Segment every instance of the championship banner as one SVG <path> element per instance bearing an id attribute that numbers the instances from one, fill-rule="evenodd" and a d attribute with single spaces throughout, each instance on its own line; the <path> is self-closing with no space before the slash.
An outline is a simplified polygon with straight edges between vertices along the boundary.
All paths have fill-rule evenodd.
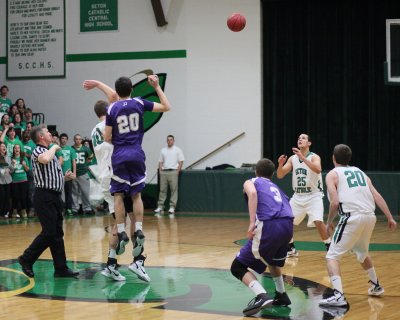
<path id="1" fill-rule="evenodd" d="M 65 77 L 65 7 L 64 0 L 7 0 L 7 79 L 28 78 L 36 78 Z"/>

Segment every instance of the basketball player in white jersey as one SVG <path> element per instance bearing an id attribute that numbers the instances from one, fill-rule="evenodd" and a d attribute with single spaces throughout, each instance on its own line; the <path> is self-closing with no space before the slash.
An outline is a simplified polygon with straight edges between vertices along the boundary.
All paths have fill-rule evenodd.
<path id="1" fill-rule="evenodd" d="M 299 225 L 308 214 L 308 227 L 316 227 L 328 251 L 331 238 L 327 235 L 323 217 L 324 210 L 323 205 L 323 189 L 321 161 L 320 157 L 316 154 L 310 151 L 310 147 L 312 143 L 309 135 L 304 133 L 299 135 L 297 142 L 297 148 L 291 148 L 294 154 L 288 159 L 286 155 L 281 155 L 278 159 L 277 178 L 281 179 L 292 171 L 292 186 L 294 193 L 290 201 L 294 217 L 293 225 Z M 295 249 L 294 240 L 289 243 L 288 253 L 288 257 L 298 256 L 297 250 Z"/>
<path id="2" fill-rule="evenodd" d="M 391 231 L 395 230 L 397 225 L 384 199 L 374 187 L 369 177 L 358 168 L 349 165 L 352 154 L 350 147 L 341 143 L 333 148 L 333 162 L 336 167 L 327 174 L 326 181 L 328 196 L 330 202 L 328 219 L 326 228 L 329 235 L 333 229 L 333 220 L 338 213 L 340 218 L 332 237 L 332 242 L 326 257 L 328 271 L 334 291 L 334 295 L 320 301 L 320 306 L 348 307 L 348 303 L 343 293 L 339 261 L 345 253 L 351 251 L 355 253 L 358 260 L 370 279 L 371 286 L 368 290 L 368 295 L 379 296 L 385 291 L 380 285 L 371 258 L 368 253 L 370 239 L 376 222 L 375 207 L 375 202 L 385 215 L 388 221 L 388 226 Z"/>

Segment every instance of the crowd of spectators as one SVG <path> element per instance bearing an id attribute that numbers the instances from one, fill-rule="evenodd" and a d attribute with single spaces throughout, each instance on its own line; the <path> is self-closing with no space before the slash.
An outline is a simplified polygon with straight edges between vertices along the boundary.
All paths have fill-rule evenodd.
<path id="1" fill-rule="evenodd" d="M 32 109 L 26 106 L 24 98 L 17 98 L 14 104 L 9 97 L 9 88 L 4 84 L 0 89 L 0 208 L 0 219 L 9 218 L 27 218 L 36 216 L 33 204 L 33 194 L 34 190 L 32 170 L 30 158 L 33 150 L 36 146 L 29 135 L 33 127 L 40 124 L 33 119 Z M 64 133 L 59 136 L 57 132 L 53 131 L 53 142 L 59 144 L 62 149 L 56 154 L 65 175 L 69 170 L 73 173 L 70 180 L 65 182 L 64 201 L 66 214 L 72 215 L 81 214 L 94 214 L 88 200 L 90 188 L 89 180 L 90 176 L 88 166 L 93 159 L 93 153 L 89 139 L 83 140 L 79 134 L 74 136 L 74 145 L 68 145 L 68 135 Z M 83 207 L 79 206 L 82 201 Z"/>

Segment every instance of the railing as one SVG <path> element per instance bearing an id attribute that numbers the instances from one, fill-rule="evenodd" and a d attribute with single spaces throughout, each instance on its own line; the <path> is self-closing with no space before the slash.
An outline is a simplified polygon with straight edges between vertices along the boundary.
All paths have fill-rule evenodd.
<path id="1" fill-rule="evenodd" d="M 245 132 L 242 132 L 242 133 L 238 135 L 232 139 L 208 153 L 208 154 L 196 161 L 184 169 L 191 169 L 195 166 L 201 162 L 205 160 L 209 157 L 220 151 L 226 147 L 230 146 L 231 144 L 245 135 Z"/>

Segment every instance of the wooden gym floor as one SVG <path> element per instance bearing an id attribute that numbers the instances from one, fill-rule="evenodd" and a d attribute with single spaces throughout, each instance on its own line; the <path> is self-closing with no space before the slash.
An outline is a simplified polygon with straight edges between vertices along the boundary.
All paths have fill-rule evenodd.
<path id="1" fill-rule="evenodd" d="M 16 260 L 40 230 L 40 224 L 35 220 L 0 220 L 0 319 L 155 319 L 226 320 L 243 319 L 241 311 L 254 295 L 229 273 L 230 264 L 244 240 L 248 224 L 247 216 L 179 213 L 172 219 L 167 216 L 157 218 L 149 213 L 145 215 L 144 231 L 146 236 L 145 249 L 148 257 L 144 266 L 152 279 L 149 285 L 140 280 L 126 268 L 132 259 L 130 243 L 118 262 L 122 265 L 119 271 L 128 278 L 126 282 L 114 282 L 101 276 L 100 272 L 107 257 L 108 239 L 105 229 L 110 223 L 110 217 L 101 215 L 66 219 L 64 227 L 67 258 L 71 267 L 80 271 L 79 279 L 54 279 L 50 251 L 46 251 L 34 266 L 35 280 L 30 280 L 22 274 Z M 293 302 L 290 308 L 277 307 L 266 309 L 256 317 L 271 319 L 400 319 L 400 279 L 398 270 L 400 262 L 400 230 L 393 233 L 388 232 L 385 221 L 380 217 L 372 237 L 371 254 L 381 283 L 385 290 L 384 296 L 376 298 L 367 296 L 368 278 L 351 253 L 342 260 L 343 283 L 346 296 L 350 304 L 350 310 L 323 310 L 316 304 L 323 294 L 329 292 L 329 279 L 326 271 L 323 246 L 319 241 L 316 230 L 307 228 L 304 222 L 295 229 L 295 239 L 300 253 L 299 258 L 289 258 L 283 270 L 289 296 Z M 261 279 L 264 286 L 273 293 L 274 287 L 267 271 Z"/>

